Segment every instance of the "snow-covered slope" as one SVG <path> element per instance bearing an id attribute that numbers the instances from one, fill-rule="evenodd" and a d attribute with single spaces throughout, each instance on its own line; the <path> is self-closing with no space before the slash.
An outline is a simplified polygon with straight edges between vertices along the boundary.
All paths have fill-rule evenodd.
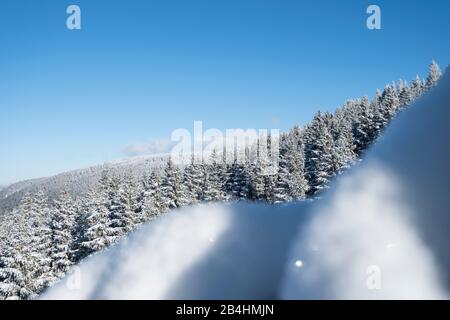
<path id="1" fill-rule="evenodd" d="M 281 278 L 288 246 L 296 229 L 295 221 L 305 218 L 297 205 L 279 207 L 275 217 L 271 207 L 260 205 L 218 205 L 202 205 L 170 213 L 151 223 L 128 239 L 104 253 L 97 254 L 86 261 L 68 277 L 46 294 L 43 298 L 52 299 L 100 299 L 117 298 L 121 299 L 202 298 L 212 299 L 217 298 L 274 298 L 277 294 L 277 288 Z"/>
<path id="2" fill-rule="evenodd" d="M 302 227 L 292 251 L 283 288 L 283 297 L 288 298 L 449 298 L 450 280 L 450 172 L 448 165 L 450 158 L 450 75 L 448 70 L 436 89 L 421 99 L 407 111 L 398 117 L 376 146 L 370 151 L 362 165 L 349 173 L 337 182 L 323 201 L 317 202 L 312 209 L 313 220 Z M 305 260 L 304 267 L 299 270 L 289 267 L 298 256 Z"/>
<path id="3" fill-rule="evenodd" d="M 150 173 L 153 168 L 161 168 L 167 159 L 167 155 L 153 155 L 151 156 L 136 157 L 118 161 L 110 162 L 104 164 L 83 169 L 66 172 L 51 177 L 28 180 L 12 184 L 3 188 L 0 187 L 0 211 L 11 209 L 17 205 L 25 193 L 35 194 L 38 191 L 44 191 L 52 198 L 59 195 L 62 189 L 66 189 L 74 196 L 79 195 L 83 193 L 98 182 L 104 169 L 111 170 L 111 173 L 120 176 L 130 173 L 139 176 Z"/>
<path id="4" fill-rule="evenodd" d="M 438 86 L 395 120 L 383 137 L 368 154 L 363 163 L 335 181 L 328 192 L 315 202 L 297 203 L 279 206 L 245 205 L 212 205 L 187 208 L 171 213 L 148 225 L 111 249 L 90 258 L 74 269 L 74 273 L 43 295 L 46 299 L 145 298 L 252 298 L 283 298 L 287 299 L 308 298 L 448 298 L 450 286 L 450 171 L 448 167 L 450 156 L 450 76 L 447 72 Z"/>

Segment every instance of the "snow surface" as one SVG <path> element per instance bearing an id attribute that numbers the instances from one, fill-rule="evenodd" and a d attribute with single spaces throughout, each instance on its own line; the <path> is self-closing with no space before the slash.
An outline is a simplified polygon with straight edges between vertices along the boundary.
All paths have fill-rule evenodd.
<path id="1" fill-rule="evenodd" d="M 272 298 L 295 299 L 334 299 L 367 298 L 408 299 L 449 298 L 450 280 L 450 193 L 450 171 L 448 167 L 450 155 L 450 76 L 448 71 L 437 87 L 400 115 L 360 165 L 337 179 L 320 200 L 275 206 L 245 204 L 205 205 L 181 209 L 152 222 L 117 245 L 84 261 L 75 271 L 46 293 L 43 299 L 219 299 L 257 299 Z M 374 274 L 378 285 L 373 287 Z"/>
<path id="2" fill-rule="evenodd" d="M 210 299 L 229 298 L 269 298 L 277 296 L 289 244 L 295 234 L 298 222 L 306 216 L 298 205 L 283 206 L 278 208 L 276 217 L 273 213 L 273 208 L 267 206 L 238 204 L 232 205 L 215 205 L 201 205 L 176 211 L 161 217 L 105 253 L 96 254 L 80 265 L 80 288 L 70 289 L 71 277 L 51 289 L 44 297 L 48 299 L 101 299 L 112 298 L 123 299 L 206 298 Z"/>

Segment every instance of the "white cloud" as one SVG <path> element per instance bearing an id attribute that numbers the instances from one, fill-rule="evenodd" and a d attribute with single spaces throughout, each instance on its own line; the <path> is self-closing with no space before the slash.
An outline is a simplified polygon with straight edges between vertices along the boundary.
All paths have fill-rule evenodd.
<path id="1" fill-rule="evenodd" d="M 169 153 L 174 145 L 176 143 L 167 139 L 155 139 L 150 141 L 141 143 L 134 143 L 127 146 L 122 150 L 126 155 L 131 156 L 147 155 Z"/>

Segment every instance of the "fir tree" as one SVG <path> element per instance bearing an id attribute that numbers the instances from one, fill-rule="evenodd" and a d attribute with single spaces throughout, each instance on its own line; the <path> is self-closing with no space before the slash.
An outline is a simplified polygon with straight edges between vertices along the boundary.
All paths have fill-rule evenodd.
<path id="1" fill-rule="evenodd" d="M 429 67 L 429 70 L 425 85 L 427 90 L 431 89 L 434 85 L 435 86 L 441 77 L 442 75 L 442 73 L 437 63 L 433 60 Z"/>
<path id="2" fill-rule="evenodd" d="M 164 202 L 161 186 L 161 178 L 159 173 L 155 170 L 153 170 L 150 176 L 148 181 L 147 186 L 144 197 L 143 215 L 145 220 L 146 221 L 150 220 L 164 212 L 167 208 L 165 207 Z"/>
<path id="3" fill-rule="evenodd" d="M 354 141 L 352 133 L 350 129 L 346 127 L 343 127 L 337 139 L 334 143 L 332 150 L 332 170 L 333 176 L 340 173 L 351 165 L 356 158 L 356 155 L 354 151 Z"/>
<path id="4" fill-rule="evenodd" d="M 387 85 L 383 91 L 381 109 L 382 107 L 382 112 L 384 120 L 382 127 L 383 128 L 391 121 L 396 114 L 399 106 L 399 102 L 395 87 L 390 85 Z"/>
<path id="5" fill-rule="evenodd" d="M 235 200 L 243 200 L 250 199 L 251 193 L 251 178 L 249 169 L 248 164 L 245 160 L 243 164 L 238 163 L 236 158 L 231 166 L 229 166 L 228 171 L 227 190 L 231 196 L 230 195 L 230 199 Z"/>
<path id="6" fill-rule="evenodd" d="M 107 206 L 109 213 L 109 221 L 108 233 L 111 238 L 114 242 L 121 238 L 125 230 L 123 223 L 124 221 L 123 217 L 125 210 L 125 206 L 122 200 L 121 195 L 121 181 L 117 176 L 109 177 L 108 186 L 108 199 Z"/>
<path id="7" fill-rule="evenodd" d="M 199 164 L 199 160 L 192 155 L 190 163 L 186 167 L 183 173 L 183 183 L 182 183 L 185 188 L 186 192 L 186 197 L 188 204 L 196 203 L 200 201 L 203 197 L 203 193 L 202 186 L 204 182 L 203 177 L 203 163 Z"/>
<path id="8" fill-rule="evenodd" d="M 266 137 L 260 136 L 257 141 L 256 154 L 256 159 L 253 160 L 251 164 L 251 188 L 252 200 L 259 201 L 270 201 L 272 190 L 273 182 L 274 182 L 271 178 L 267 177 L 272 174 L 270 171 L 269 161 L 269 157 Z"/>
<path id="9" fill-rule="evenodd" d="M 412 98 L 413 100 L 418 98 L 423 94 L 425 90 L 425 86 L 424 82 L 420 79 L 418 75 L 417 75 L 415 79 L 412 83 L 411 88 L 411 92 Z"/>
<path id="10" fill-rule="evenodd" d="M 33 200 L 29 195 L 25 195 L 22 200 L 18 209 L 13 211 L 10 222 L 6 230 L 7 236 L 7 240 L 2 250 L 0 257 L 0 299 L 30 299 L 35 297 L 37 293 L 35 278 L 35 273 L 39 268 L 38 260 L 33 252 L 33 227 L 34 223 L 33 214 Z"/>
<path id="11" fill-rule="evenodd" d="M 412 102 L 413 98 L 413 96 L 411 90 L 411 89 L 406 81 L 402 81 L 402 79 L 399 83 L 398 90 L 399 106 L 404 107 L 408 105 Z"/>
<path id="12" fill-rule="evenodd" d="M 107 176 L 103 175 L 99 190 L 91 189 L 88 193 L 84 202 L 83 210 L 84 214 L 85 226 L 82 233 L 79 254 L 79 258 L 81 259 L 91 254 L 104 249 L 114 243 L 115 237 L 111 237 L 109 230 L 110 222 L 110 213 L 108 209 L 109 203 L 108 204 L 109 191 L 108 180 Z"/>
<path id="13" fill-rule="evenodd" d="M 308 195 L 312 196 L 325 189 L 334 173 L 333 170 L 333 138 L 329 128 L 327 125 L 326 116 L 323 116 L 319 111 L 314 118 L 311 124 L 307 129 L 306 135 L 306 173 L 310 188 L 308 192 Z"/>
<path id="14" fill-rule="evenodd" d="M 129 175 L 125 182 L 123 182 L 117 177 L 113 177 L 109 179 L 108 198 L 108 205 L 110 220 L 108 231 L 112 241 L 115 242 L 133 229 L 137 219 L 135 211 L 137 207 L 137 194 L 134 188 L 134 184 Z"/>
<path id="15" fill-rule="evenodd" d="M 290 132 L 286 141 L 287 149 L 285 155 L 288 164 L 289 176 L 289 189 L 291 198 L 296 200 L 305 198 L 307 192 L 309 188 L 307 180 L 305 174 L 305 163 L 304 138 L 302 133 L 299 127 L 295 126 Z"/>
<path id="16" fill-rule="evenodd" d="M 371 106 L 367 97 L 363 97 L 360 102 L 359 107 L 359 113 L 357 118 L 353 125 L 353 133 L 355 146 L 355 150 L 356 154 L 361 155 L 370 145 L 375 139 L 376 135 L 376 128 L 374 124 L 374 108 Z"/>
<path id="17" fill-rule="evenodd" d="M 182 176 L 179 168 L 169 159 L 167 163 L 164 171 L 164 175 L 161 186 L 162 191 L 163 195 L 162 197 L 164 210 L 171 209 L 179 207 L 184 203 L 186 198 L 183 192 L 181 184 L 181 180 Z"/>
<path id="18" fill-rule="evenodd" d="M 120 193 L 121 199 L 124 204 L 124 212 L 122 217 L 123 233 L 126 234 L 134 229 L 138 225 L 143 221 L 142 217 L 138 214 L 140 209 L 139 206 L 138 197 L 139 195 L 136 183 L 132 177 L 132 174 L 128 174 L 125 179 Z"/>
<path id="19" fill-rule="evenodd" d="M 15 240 L 11 239 L 5 248 L 2 250 L 0 258 L 0 300 L 11 299 L 15 300 L 22 299 L 28 299 L 33 298 L 35 294 L 30 288 L 30 280 L 29 275 L 33 267 L 30 263 L 24 244 L 16 239 Z M 13 237 L 17 237 L 16 233 Z"/>
<path id="20" fill-rule="evenodd" d="M 52 242 L 51 231 L 49 227 L 49 216 L 48 199 L 43 191 L 39 191 L 33 198 L 32 203 L 31 229 L 30 258 L 34 260 L 36 266 L 31 275 L 33 282 L 33 291 L 39 294 L 41 292 L 53 282 L 55 281 L 51 271 L 51 266 L 52 260 L 51 258 L 53 245 Z"/>
<path id="21" fill-rule="evenodd" d="M 72 232 L 74 224 L 74 220 L 76 212 L 74 204 L 68 192 L 64 191 L 60 195 L 59 199 L 55 200 L 53 207 L 50 211 L 50 227 L 53 246 L 51 254 L 52 264 L 52 271 L 55 277 L 59 278 L 63 277 L 73 263 L 71 260 L 71 247 L 73 239 L 72 236 Z"/>
<path id="22" fill-rule="evenodd" d="M 214 149 L 208 161 L 204 166 L 203 179 L 204 177 L 203 186 L 203 201 L 222 201 L 226 199 L 225 186 L 225 182 L 223 176 L 223 166 L 222 161 L 220 161 L 217 153 Z"/>
<path id="23" fill-rule="evenodd" d="M 74 224 L 72 230 L 72 240 L 70 249 L 71 253 L 71 261 L 75 264 L 81 260 L 88 255 L 85 250 L 82 244 L 86 240 L 85 233 L 89 226 L 87 221 L 88 209 L 88 205 L 92 200 L 88 197 L 91 196 L 91 191 L 88 191 L 87 194 L 82 197 L 76 203 L 76 212 L 74 220 Z"/>
<path id="24" fill-rule="evenodd" d="M 287 137 L 283 136 L 281 140 L 280 149 L 279 161 L 278 166 L 278 171 L 276 176 L 274 180 L 274 184 L 272 190 L 269 201 L 275 204 L 280 203 L 287 202 L 292 199 L 290 193 L 290 179 L 291 181 L 290 167 L 288 155 L 288 149 L 289 149 Z"/>

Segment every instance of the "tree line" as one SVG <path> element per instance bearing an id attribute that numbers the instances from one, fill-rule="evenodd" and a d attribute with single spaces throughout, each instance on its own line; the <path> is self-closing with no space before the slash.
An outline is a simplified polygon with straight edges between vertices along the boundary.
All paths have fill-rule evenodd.
<path id="1" fill-rule="evenodd" d="M 201 202 L 220 201 L 256 201 L 274 204 L 315 197 L 328 187 L 330 180 L 359 159 L 381 134 L 395 116 L 436 84 L 441 76 L 439 67 L 433 60 L 426 81 L 417 77 L 409 85 L 405 80 L 386 85 L 383 91 L 378 90 L 372 100 L 367 97 L 348 101 L 333 114 L 328 112 L 318 112 L 310 123 L 302 128 L 296 126 L 280 136 L 279 145 L 278 168 L 276 174 L 266 175 L 265 167 L 270 165 L 261 158 L 227 164 L 219 153 L 213 152 L 206 161 L 197 161 L 193 155 L 189 164 L 182 167 L 175 165 L 169 159 L 162 170 L 154 170 L 147 176 L 136 179 L 130 174 L 120 178 L 105 170 L 97 186 L 87 191 L 85 195 L 73 199 L 66 190 L 50 205 L 44 192 L 24 196 L 19 206 L 11 212 L 0 217 L 0 299 L 32 299 L 63 277 L 71 266 L 85 258 L 110 246 L 143 224 L 173 209 Z"/>

